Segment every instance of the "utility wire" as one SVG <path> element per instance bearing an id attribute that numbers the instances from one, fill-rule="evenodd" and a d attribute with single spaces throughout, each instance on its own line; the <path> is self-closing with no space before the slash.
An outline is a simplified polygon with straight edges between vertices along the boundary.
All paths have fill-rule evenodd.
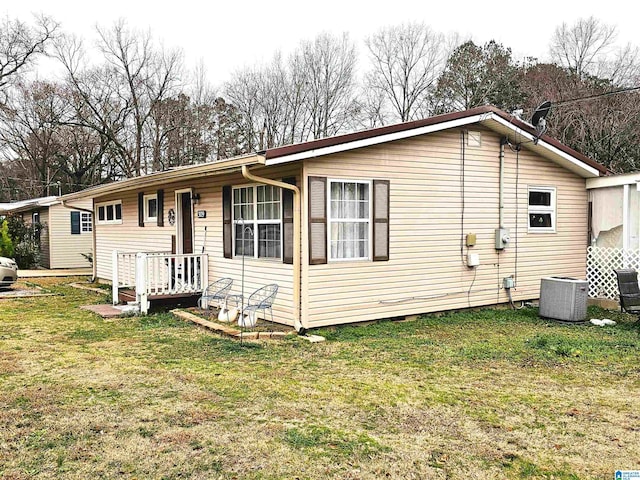
<path id="1" fill-rule="evenodd" d="M 571 99 L 560 100 L 556 102 L 552 101 L 552 106 L 557 106 L 564 105 L 576 102 L 604 97 L 615 95 L 622 93 L 626 93 L 640 90 L 640 85 L 635 87 L 630 87 L 624 88 L 602 93 L 589 95 L 582 97 L 578 97 Z"/>

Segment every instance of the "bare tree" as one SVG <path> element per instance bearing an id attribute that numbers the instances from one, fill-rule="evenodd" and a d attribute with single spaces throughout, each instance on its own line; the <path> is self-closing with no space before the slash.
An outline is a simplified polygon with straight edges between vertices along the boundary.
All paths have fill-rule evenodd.
<path id="1" fill-rule="evenodd" d="M 608 55 L 616 38 L 616 31 L 615 27 L 602 23 L 593 16 L 586 19 L 579 19 L 574 25 L 570 26 L 564 23 L 556 29 L 551 40 L 550 51 L 552 60 L 561 66 L 570 70 L 582 79 L 586 74 L 597 75 L 600 62 Z"/>
<path id="2" fill-rule="evenodd" d="M 408 23 L 384 28 L 365 40 L 373 65 L 366 78 L 367 87 L 377 91 L 384 96 L 394 117 L 403 122 L 430 113 L 428 108 L 429 94 L 434 89 L 437 79 L 443 70 L 447 51 L 444 36 L 431 30 L 425 23 Z"/>
<path id="3" fill-rule="evenodd" d="M 58 24 L 49 17 L 42 15 L 35 18 L 35 26 L 30 26 L 16 19 L 11 20 L 6 16 L 0 23 L 0 90 L 4 87 L 23 70 L 29 66 L 37 56 L 46 52 L 46 48 L 55 35 L 58 29 Z"/>
<path id="4" fill-rule="evenodd" d="M 306 75 L 307 94 L 304 100 L 310 119 L 310 127 L 309 136 L 314 139 L 333 135 L 339 133 L 347 128 L 357 106 L 355 99 L 355 74 L 357 63 L 357 55 L 355 46 L 346 33 L 339 37 L 325 33 L 318 36 L 312 41 L 306 41 L 302 43 L 299 53 Z"/>
<path id="5" fill-rule="evenodd" d="M 152 113 L 157 104 L 178 91 L 182 65 L 182 54 L 176 50 L 167 52 L 154 47 L 150 33 L 142 33 L 128 28 L 122 19 L 109 29 L 97 28 L 100 40 L 98 46 L 104 57 L 104 64 L 91 68 L 86 66 L 81 42 L 68 37 L 57 45 L 57 53 L 67 72 L 67 80 L 84 102 L 82 109 L 77 112 L 78 125 L 93 129 L 108 138 L 120 160 L 123 175 L 132 176 L 148 173 L 154 165 L 149 142 L 145 134 Z"/>
<path id="6" fill-rule="evenodd" d="M 46 195 L 49 184 L 57 177 L 56 156 L 60 149 L 60 144 L 56 134 L 59 119 L 64 115 L 65 104 L 56 90 L 56 86 L 45 82 L 36 82 L 32 84 L 20 83 L 16 86 L 14 94 L 9 97 L 9 101 L 0 112 L 0 140 L 9 154 L 13 173 L 21 177 L 22 194 L 26 198 Z"/>

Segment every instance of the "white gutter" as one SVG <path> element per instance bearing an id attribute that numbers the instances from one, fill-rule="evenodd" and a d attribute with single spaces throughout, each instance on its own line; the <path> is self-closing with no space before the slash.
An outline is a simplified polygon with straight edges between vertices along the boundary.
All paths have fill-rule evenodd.
<path id="1" fill-rule="evenodd" d="M 542 139 L 538 139 L 537 145 L 546 149 L 567 161 L 576 168 L 583 171 L 589 177 L 600 177 L 600 172 L 595 168 L 590 166 L 568 154 Z M 490 118 L 486 118 L 483 120 L 493 120 L 502 125 L 512 130 L 528 140 L 533 141 L 535 136 L 516 126 L 499 116 L 492 113 Z"/>
<path id="2" fill-rule="evenodd" d="M 249 169 L 246 165 L 242 165 L 242 177 L 254 182 L 270 185 L 284 189 L 289 190 L 293 192 L 294 213 L 293 268 L 293 292 L 294 316 L 294 326 L 297 332 L 307 328 L 304 324 L 301 317 L 301 205 L 300 190 L 297 186 L 282 182 L 266 178 L 256 176 L 250 173 Z"/>
<path id="3" fill-rule="evenodd" d="M 626 184 L 631 185 L 637 184 L 640 180 L 640 172 L 631 172 L 633 173 L 613 175 L 604 177 L 587 179 L 586 188 L 591 189 L 610 187 L 617 186 L 621 186 Z"/>
<path id="4" fill-rule="evenodd" d="M 204 176 L 239 171 L 243 165 L 251 165 L 264 163 L 264 158 L 257 155 L 250 155 L 227 160 L 198 165 L 193 165 L 162 172 L 157 172 L 143 176 L 130 178 L 106 184 L 93 187 L 73 193 L 67 194 L 61 197 L 65 200 L 74 200 L 80 198 L 94 198 L 118 192 L 141 189 L 150 186 Z"/>
<path id="5" fill-rule="evenodd" d="M 458 119 L 403 131 L 381 135 L 364 139 L 347 142 L 341 144 L 318 148 L 271 159 L 267 159 L 265 164 L 268 166 L 332 154 L 393 141 L 436 132 L 477 123 L 485 124 L 489 128 L 495 131 L 488 122 L 493 121 L 514 132 L 531 142 L 536 137 L 492 112 L 486 112 L 480 114 Z M 597 169 L 588 165 L 540 138 L 537 145 L 560 157 L 571 164 L 574 170 L 581 172 L 584 177 L 597 177 L 601 175 Z"/>
<path id="6" fill-rule="evenodd" d="M 483 113 L 474 116 L 463 118 L 403 131 L 353 141 L 340 144 L 306 151 L 271 159 L 267 159 L 265 164 L 268 166 L 321 156 L 393 141 L 435 132 L 479 122 L 486 119 L 494 114 L 491 113 Z"/>

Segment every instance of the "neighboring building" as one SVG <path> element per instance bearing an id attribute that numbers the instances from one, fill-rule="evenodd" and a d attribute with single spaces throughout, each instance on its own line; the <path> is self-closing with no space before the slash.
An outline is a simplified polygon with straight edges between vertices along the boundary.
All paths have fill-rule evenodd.
<path id="1" fill-rule="evenodd" d="M 96 275 L 120 286 L 135 286 L 144 312 L 148 299 L 200 291 L 205 283 L 224 276 L 234 278 L 233 293 L 240 293 L 243 277 L 245 295 L 264 284 L 277 283 L 280 287 L 273 312 L 276 320 L 302 329 L 507 302 L 509 292 L 515 301 L 538 298 L 541 277 L 557 275 L 585 278 L 587 237 L 587 193 L 584 180 L 605 174 L 607 169 L 545 135 L 538 139 L 535 130 L 529 125 L 491 106 L 482 108 L 272 149 L 239 158 L 173 169 L 97 187 L 63 197 L 70 204 L 85 198 L 93 199 L 96 242 Z"/>
<path id="2" fill-rule="evenodd" d="M 591 179 L 587 180 L 587 187 L 589 194 L 591 245 L 601 247 L 640 250 L 640 172 L 623 174 Z"/>
<path id="3" fill-rule="evenodd" d="M 587 275 L 590 287 L 590 296 L 596 298 L 617 299 L 619 292 L 614 270 L 624 268 L 633 268 L 640 271 L 640 171 L 624 174 L 588 179 L 587 184 L 589 204 L 589 216 L 590 246 L 588 252 Z"/>
<path id="4" fill-rule="evenodd" d="M 89 268 L 92 264 L 87 257 L 91 258 L 93 253 L 93 241 L 92 203 L 90 199 L 76 202 L 73 208 L 64 205 L 60 198 L 55 196 L 45 197 L 0 204 L 0 215 L 19 215 L 28 224 L 40 223 L 42 227 L 40 231 L 40 266 L 49 269 Z"/>

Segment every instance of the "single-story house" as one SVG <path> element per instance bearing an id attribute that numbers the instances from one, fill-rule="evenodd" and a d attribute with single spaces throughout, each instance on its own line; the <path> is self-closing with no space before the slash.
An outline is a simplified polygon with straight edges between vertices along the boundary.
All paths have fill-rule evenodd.
<path id="1" fill-rule="evenodd" d="M 93 201 L 95 224 L 95 276 L 114 282 L 114 286 L 134 286 L 144 311 L 149 300 L 187 290 L 199 292 L 206 283 L 225 276 L 234 279 L 232 294 L 247 293 L 268 283 L 280 285 L 273 312 L 275 320 L 301 329 L 500 303 L 538 298 L 541 277 L 556 275 L 584 278 L 587 241 L 587 192 L 584 181 L 608 173 L 604 167 L 546 135 L 540 137 L 532 126 L 492 106 L 484 107 L 271 149 L 236 158 L 173 169 L 92 188 L 63 197 L 68 205 L 89 198 Z"/>
<path id="2" fill-rule="evenodd" d="M 73 209 L 66 206 L 58 196 L 49 196 L 7 203 L 0 203 L 0 215 L 18 215 L 28 224 L 40 224 L 40 266 L 49 269 L 91 268 L 91 258 L 93 254 L 93 236 L 92 203 L 90 199 L 79 200 L 75 202 Z"/>

